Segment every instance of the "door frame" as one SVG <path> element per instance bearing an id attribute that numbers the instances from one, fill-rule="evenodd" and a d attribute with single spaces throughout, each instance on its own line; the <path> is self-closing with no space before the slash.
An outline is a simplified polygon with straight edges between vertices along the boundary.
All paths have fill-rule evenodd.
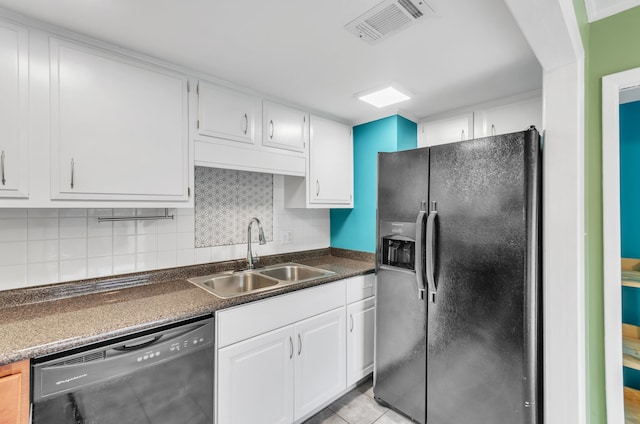
<path id="1" fill-rule="evenodd" d="M 607 423 L 624 423 L 623 366 L 622 331 L 621 321 L 622 311 L 620 201 L 620 164 L 619 160 L 620 142 L 619 119 L 620 90 L 640 86 L 640 68 L 636 68 L 602 77 L 602 156 L 603 216 L 604 315 L 605 365 L 605 379 L 607 414 Z"/>

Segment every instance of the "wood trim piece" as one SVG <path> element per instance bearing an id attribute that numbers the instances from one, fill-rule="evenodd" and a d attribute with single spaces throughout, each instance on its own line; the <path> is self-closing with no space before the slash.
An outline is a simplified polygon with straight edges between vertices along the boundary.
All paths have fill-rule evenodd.
<path id="1" fill-rule="evenodd" d="M 624 387 L 625 420 L 626 423 L 640 423 L 640 391 L 628 387 Z"/>
<path id="2" fill-rule="evenodd" d="M 5 424 L 27 424 L 29 421 L 29 407 L 30 401 L 29 397 L 30 367 L 29 359 L 0 366 L 0 423 Z"/>

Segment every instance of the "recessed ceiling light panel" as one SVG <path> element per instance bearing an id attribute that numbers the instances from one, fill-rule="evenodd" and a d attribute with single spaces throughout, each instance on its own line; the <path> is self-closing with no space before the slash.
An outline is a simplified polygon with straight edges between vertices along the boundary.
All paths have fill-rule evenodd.
<path id="1" fill-rule="evenodd" d="M 381 108 L 404 101 L 409 100 L 411 97 L 408 95 L 391 86 L 379 90 L 362 95 L 357 96 L 359 99 L 375 106 Z"/>

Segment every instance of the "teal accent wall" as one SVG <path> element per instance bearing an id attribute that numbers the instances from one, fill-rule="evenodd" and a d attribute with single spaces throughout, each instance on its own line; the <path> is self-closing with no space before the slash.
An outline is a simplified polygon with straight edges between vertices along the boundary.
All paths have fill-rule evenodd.
<path id="1" fill-rule="evenodd" d="M 621 232 L 621 252 L 623 258 L 640 258 L 640 184 L 638 184 L 640 173 L 638 162 L 640 158 L 640 110 L 640 101 L 620 105 L 619 111 L 620 147 L 620 210 Z M 640 325 L 640 290 L 632 287 L 622 287 L 622 322 L 636 326 Z M 624 385 L 636 389 L 640 389 L 640 371 L 624 367 L 623 372 Z"/>
<path id="2" fill-rule="evenodd" d="M 640 157 L 640 101 L 620 105 L 620 191 L 621 235 L 621 252 L 623 258 L 640 258 L 640 169 L 639 165 Z"/>
<path id="3" fill-rule="evenodd" d="M 417 147 L 417 124 L 398 115 L 388 117 L 353 127 L 354 179 L 354 209 L 331 209 L 330 214 L 330 243 L 331 247 L 374 253 L 376 245 L 376 229 L 377 153 L 411 149 Z"/>

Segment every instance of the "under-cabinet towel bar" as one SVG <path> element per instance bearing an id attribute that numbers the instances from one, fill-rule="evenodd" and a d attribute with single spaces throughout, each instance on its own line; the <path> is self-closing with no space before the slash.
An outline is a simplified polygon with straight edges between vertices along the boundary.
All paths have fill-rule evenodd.
<path id="1" fill-rule="evenodd" d="M 98 222 L 109 222 L 130 221 L 155 220 L 174 219 L 174 215 L 169 215 L 168 208 L 165 208 L 164 215 L 148 216 L 134 216 L 112 217 L 98 217 Z"/>

